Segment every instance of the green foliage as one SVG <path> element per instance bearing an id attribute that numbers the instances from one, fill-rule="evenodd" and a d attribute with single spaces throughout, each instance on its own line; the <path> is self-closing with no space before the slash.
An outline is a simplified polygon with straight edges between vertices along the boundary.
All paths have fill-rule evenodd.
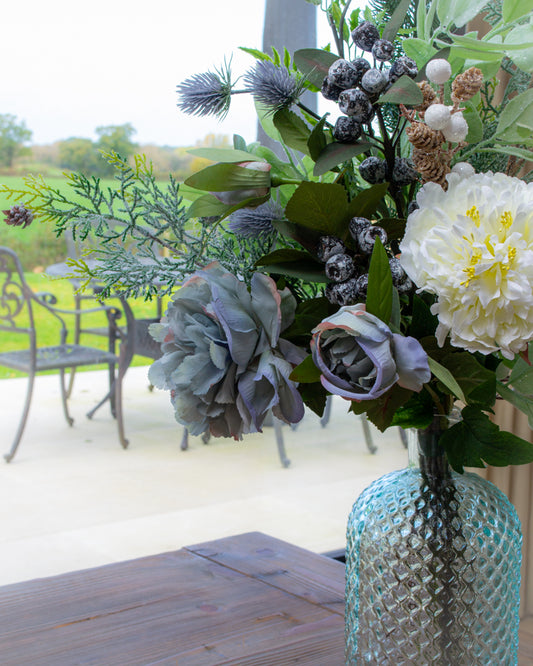
<path id="1" fill-rule="evenodd" d="M 7 167 L 12 167 L 15 159 L 21 152 L 24 148 L 24 144 L 30 141 L 33 133 L 26 126 L 25 121 L 19 121 L 15 115 L 11 114 L 0 114 L 0 164 Z"/>
<path id="2" fill-rule="evenodd" d="M 137 132 L 130 123 L 120 125 L 101 126 L 96 128 L 96 133 L 99 138 L 96 145 L 97 149 L 105 154 L 110 154 L 115 153 L 126 159 L 134 153 L 136 146 L 130 139 Z M 100 164 L 100 175 L 104 177 L 111 177 L 115 174 L 113 164 L 108 161 L 103 160 Z"/>
<path id="3" fill-rule="evenodd" d="M 101 157 L 98 153 L 95 145 L 90 139 L 74 137 L 59 143 L 59 163 L 62 168 L 80 172 L 86 175 L 98 175 L 100 165 L 101 161 Z"/>

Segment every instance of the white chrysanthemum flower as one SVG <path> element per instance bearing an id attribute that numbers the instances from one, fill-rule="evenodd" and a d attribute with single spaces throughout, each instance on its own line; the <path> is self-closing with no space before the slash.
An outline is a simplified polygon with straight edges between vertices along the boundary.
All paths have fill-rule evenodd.
<path id="1" fill-rule="evenodd" d="M 418 209 L 409 216 L 404 238 L 400 246 L 402 267 L 420 290 L 435 293 L 439 297 L 432 309 L 439 319 L 436 335 L 441 346 L 449 332 L 452 345 L 487 354 L 500 350 L 507 359 L 525 349 L 528 342 L 533 339 L 533 185 L 501 173 L 493 174 L 489 172 L 464 178 L 454 173 L 448 175 L 449 188 L 446 192 L 436 183 L 426 183 L 417 196 Z"/>

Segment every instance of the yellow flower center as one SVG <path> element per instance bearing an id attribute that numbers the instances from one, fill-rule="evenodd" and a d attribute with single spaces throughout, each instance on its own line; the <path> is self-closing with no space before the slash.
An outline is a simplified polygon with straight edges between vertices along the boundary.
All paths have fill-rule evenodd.
<path id="1" fill-rule="evenodd" d="M 506 259 L 500 260 L 496 260 L 496 252 L 491 238 L 491 234 L 487 234 L 484 241 L 484 245 L 489 255 L 484 257 L 486 266 L 488 266 L 476 275 L 476 265 L 483 259 L 483 253 L 481 249 L 474 249 L 471 255 L 469 265 L 462 270 L 466 275 L 466 279 L 459 284 L 468 288 L 471 280 L 479 278 L 481 273 L 491 271 L 494 279 L 498 272 L 498 267 L 501 275 L 505 277 L 516 257 L 517 252 L 516 247 L 512 246 L 508 247 Z M 508 231 L 512 225 L 513 221 L 512 215 L 510 211 L 505 211 L 499 218 L 499 228 L 500 242 L 505 242 Z M 481 223 L 479 211 L 476 206 L 473 206 L 465 212 L 465 215 L 471 219 L 478 229 Z M 470 240 L 465 236 L 462 237 L 472 246 L 473 244 L 473 235 Z"/>

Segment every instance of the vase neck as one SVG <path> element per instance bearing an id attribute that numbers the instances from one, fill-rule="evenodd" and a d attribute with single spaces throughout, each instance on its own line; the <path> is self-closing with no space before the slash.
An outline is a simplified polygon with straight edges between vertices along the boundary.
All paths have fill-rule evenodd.
<path id="1" fill-rule="evenodd" d="M 439 443 L 442 433 L 450 426 L 448 417 L 436 416 L 433 421 L 426 429 L 414 429 L 409 432 L 408 437 L 408 444 L 409 466 L 419 468 L 423 476 L 429 479 L 433 478 L 438 479 L 446 478 L 450 475 L 450 471 L 445 451 Z"/>

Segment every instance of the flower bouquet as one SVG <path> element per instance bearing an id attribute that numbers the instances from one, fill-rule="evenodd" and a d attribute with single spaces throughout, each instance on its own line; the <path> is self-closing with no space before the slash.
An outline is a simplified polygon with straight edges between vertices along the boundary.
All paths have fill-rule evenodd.
<path id="1" fill-rule="evenodd" d="M 151 328 L 164 353 L 150 368 L 150 382 L 169 391 L 177 420 L 195 434 L 240 437 L 261 430 L 269 411 L 286 423 L 298 423 L 306 407 L 321 415 L 328 395 L 341 396 L 354 414 L 364 414 L 381 432 L 393 425 L 420 431 L 422 452 L 433 460 L 442 453 L 457 474 L 469 467 L 533 462 L 533 444 L 499 428 L 491 419 L 496 400 L 506 400 L 533 419 L 533 374 L 529 344 L 533 337 L 533 253 L 532 114 L 533 28 L 526 3 L 473 1 L 396 2 L 350 11 L 350 0 L 312 0 L 326 14 L 334 39 L 325 49 L 305 48 L 293 54 L 244 49 L 256 60 L 238 88 L 229 66 L 193 76 L 178 85 L 179 108 L 184 113 L 225 117 L 234 94 L 252 94 L 263 129 L 277 145 L 277 151 L 234 135 L 233 148 L 196 148 L 191 153 L 212 162 L 180 185 L 173 180 L 162 190 L 142 156 L 131 166 L 115 154 L 106 156 L 117 168 L 118 189 L 103 191 L 99 182 L 71 173 L 70 185 L 87 203 L 70 201 L 39 178 L 28 178 L 24 191 L 9 191 L 61 231 L 68 227 L 82 239 L 93 233 L 102 241 L 94 252 L 100 261 L 93 270 L 82 259 L 72 261 L 73 273 L 102 281 L 108 294 L 118 289 L 128 295 L 173 294 L 163 321 Z M 432 498 L 450 487 L 449 472 L 437 480 L 436 463 L 423 471 Z M 302 93 L 312 91 L 331 108 L 321 115 L 302 102 Z M 468 23 L 485 7 L 485 35 L 470 31 Z M 447 629 L 430 624 L 448 647 L 457 641 Z M 505 69 L 509 82 L 502 96 L 497 88 L 497 74 Z M 361 617 L 357 589 L 347 616 Z M 450 426 L 447 419 L 455 409 L 461 415 Z M 358 579 L 358 555 L 349 580 Z M 347 634 L 357 635 L 358 619 Z M 444 587 L 437 572 L 435 590 Z"/>

